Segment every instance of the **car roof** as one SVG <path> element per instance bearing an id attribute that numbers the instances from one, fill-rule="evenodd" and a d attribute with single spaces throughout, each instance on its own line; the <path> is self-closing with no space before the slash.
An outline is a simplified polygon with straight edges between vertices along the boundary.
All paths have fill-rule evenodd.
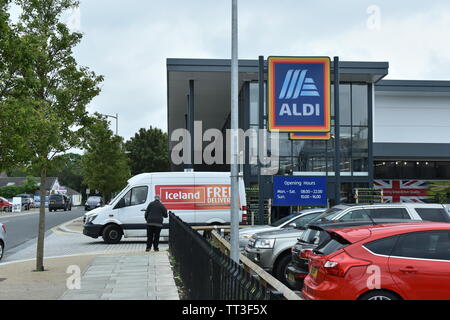
<path id="1" fill-rule="evenodd" d="M 373 240 L 377 239 L 405 233 L 426 231 L 439 230 L 446 230 L 450 231 L 450 223 L 428 222 L 421 222 L 395 223 L 389 223 L 377 225 L 371 225 L 357 226 L 339 229 L 333 229 L 327 230 L 329 233 L 338 235 L 350 242 L 353 243 L 369 238 Z"/>
<path id="2" fill-rule="evenodd" d="M 372 220 L 357 220 L 343 221 L 335 220 L 323 222 L 317 222 L 312 224 L 308 226 L 308 228 L 318 230 L 322 230 L 338 228 L 349 228 L 354 226 L 377 225 L 389 224 L 398 223 L 408 223 L 415 222 L 419 223 L 424 221 L 420 220 L 402 219 L 374 219 Z"/>

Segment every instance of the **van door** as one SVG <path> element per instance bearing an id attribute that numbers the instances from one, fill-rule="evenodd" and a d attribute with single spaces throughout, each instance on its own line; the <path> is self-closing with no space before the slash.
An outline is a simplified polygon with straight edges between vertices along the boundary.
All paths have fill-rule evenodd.
<path id="1" fill-rule="evenodd" d="M 204 196 L 195 203 L 196 215 L 196 224 L 202 225 L 206 225 L 214 223 L 225 224 L 230 224 L 230 212 L 231 194 L 230 179 L 228 175 L 220 174 L 215 175 L 211 174 L 208 175 L 200 173 L 195 176 L 196 191 Z"/>
<path id="2" fill-rule="evenodd" d="M 180 173 L 179 175 L 175 174 L 164 177 L 156 177 L 152 179 L 154 190 L 154 194 L 160 195 L 162 204 L 166 207 L 167 210 L 172 212 L 179 217 L 186 223 L 195 223 L 195 199 L 199 196 L 195 191 L 195 185 L 193 173 Z M 163 223 L 167 226 L 169 222 L 166 218 Z M 160 235 L 165 235 L 166 233 L 164 229 Z"/>
<path id="3" fill-rule="evenodd" d="M 141 185 L 139 186 L 135 186 L 128 191 L 119 201 L 116 207 L 119 206 L 117 210 L 117 217 L 121 222 L 125 237 L 141 237 L 146 236 L 146 230 L 145 211 L 151 199 L 151 188 L 147 185 Z"/>

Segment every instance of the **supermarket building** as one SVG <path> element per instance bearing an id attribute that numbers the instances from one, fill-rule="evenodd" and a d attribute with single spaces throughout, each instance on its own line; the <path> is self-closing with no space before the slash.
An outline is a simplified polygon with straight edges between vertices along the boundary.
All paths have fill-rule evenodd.
<path id="1" fill-rule="evenodd" d="M 340 77 L 339 93 L 340 107 L 340 165 L 341 199 L 345 202 L 353 202 L 353 189 L 363 187 L 382 187 L 390 196 L 388 201 L 436 201 L 435 195 L 427 191 L 432 184 L 437 184 L 450 204 L 450 81 L 392 80 L 384 80 L 389 71 L 389 62 L 365 62 L 341 61 L 339 65 Z M 230 128 L 231 101 L 230 96 L 230 60 L 202 59 L 167 59 L 168 130 L 170 138 L 174 130 L 182 128 L 192 129 L 194 121 L 202 121 L 203 132 L 212 128 L 224 132 Z M 326 141 L 316 140 L 289 140 L 289 133 L 280 133 L 280 159 L 278 175 L 317 176 L 326 176 L 328 183 L 328 197 L 333 203 L 335 178 L 334 157 L 334 139 Z M 262 120 L 266 129 L 267 115 L 259 111 L 258 60 L 239 60 L 239 127 L 245 130 L 259 127 Z M 241 167 L 247 187 L 258 186 L 258 166 L 246 164 Z M 226 171 L 230 169 L 228 165 L 202 163 L 193 165 L 194 171 Z M 270 198 L 272 194 L 272 177 L 264 177 L 261 184 L 265 197 Z M 332 135 L 334 138 L 334 106 L 332 100 L 331 113 Z M 171 171 L 183 171 L 185 166 L 172 164 Z M 173 140 L 169 145 L 169 156 L 176 144 Z M 333 75 L 334 69 L 333 62 L 330 69 Z M 190 130 L 194 140 L 196 133 Z M 197 148 L 193 153 L 203 151 Z"/>

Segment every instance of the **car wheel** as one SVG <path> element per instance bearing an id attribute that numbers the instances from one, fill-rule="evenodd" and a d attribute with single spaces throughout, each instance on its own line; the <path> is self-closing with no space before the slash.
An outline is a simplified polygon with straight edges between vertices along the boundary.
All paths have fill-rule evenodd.
<path id="1" fill-rule="evenodd" d="M 0 260 L 2 260 L 4 253 L 4 245 L 3 241 L 0 241 Z"/>
<path id="2" fill-rule="evenodd" d="M 400 300 L 400 297 L 393 293 L 385 290 L 376 290 L 374 291 L 368 292 L 363 295 L 358 299 L 360 300 Z"/>
<path id="3" fill-rule="evenodd" d="M 290 287 L 289 283 L 287 280 L 287 268 L 289 264 L 291 261 L 291 256 L 290 254 L 286 254 L 280 258 L 274 267 L 274 276 L 280 281 L 287 286 Z"/>
<path id="4" fill-rule="evenodd" d="M 121 241 L 122 235 L 122 231 L 120 227 L 116 225 L 109 225 L 105 227 L 105 228 L 102 235 L 104 242 L 108 244 L 117 244 Z"/>

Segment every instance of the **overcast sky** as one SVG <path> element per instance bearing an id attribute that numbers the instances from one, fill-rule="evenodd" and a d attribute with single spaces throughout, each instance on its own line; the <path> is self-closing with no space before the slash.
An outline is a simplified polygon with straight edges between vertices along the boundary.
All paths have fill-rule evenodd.
<path id="1" fill-rule="evenodd" d="M 166 58 L 230 58 L 230 37 L 231 0 L 81 0 L 79 20 L 71 19 L 74 27 L 85 34 L 75 53 L 79 63 L 105 76 L 101 94 L 92 103 L 88 111 L 119 115 L 119 134 L 128 139 L 142 127 L 154 126 L 166 130 L 167 118 Z M 251 0 L 239 0 L 239 57 L 243 59 L 256 59 L 260 55 L 313 55 L 340 56 L 341 60 L 366 61 L 389 61 L 390 67 L 388 79 L 411 79 L 450 80 L 450 0 L 371 1 L 359 0 L 327 1 L 283 0 L 273 1 Z"/>

